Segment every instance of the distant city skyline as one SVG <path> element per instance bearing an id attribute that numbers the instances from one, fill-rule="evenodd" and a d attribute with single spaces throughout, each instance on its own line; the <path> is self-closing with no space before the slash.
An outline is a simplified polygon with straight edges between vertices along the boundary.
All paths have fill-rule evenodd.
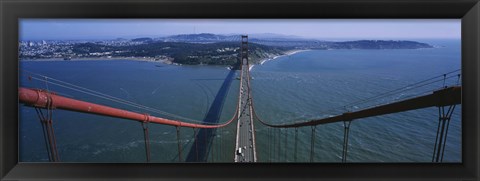
<path id="1" fill-rule="evenodd" d="M 20 19 L 19 26 L 19 32 L 20 40 L 28 41 L 43 40 L 102 40 L 120 38 L 158 37 L 181 34 L 192 34 L 207 33 L 228 35 L 229 34 L 263 34 L 267 33 L 294 36 L 305 38 L 330 40 L 363 39 L 461 39 L 461 19 L 455 19 L 343 19 L 261 19 L 257 20 L 239 19 Z"/>

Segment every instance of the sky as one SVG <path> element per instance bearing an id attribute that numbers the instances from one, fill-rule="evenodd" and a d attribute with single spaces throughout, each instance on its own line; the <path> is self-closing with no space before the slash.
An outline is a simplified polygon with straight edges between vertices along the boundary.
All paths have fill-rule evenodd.
<path id="1" fill-rule="evenodd" d="M 361 39 L 460 39 L 461 35 L 461 19 L 249 19 L 136 19 L 20 19 L 19 26 L 20 40 L 95 40 L 120 38 L 157 37 L 179 34 L 209 33 L 218 34 L 255 34 L 268 33 L 299 36 L 300 37 L 318 39 Z"/>

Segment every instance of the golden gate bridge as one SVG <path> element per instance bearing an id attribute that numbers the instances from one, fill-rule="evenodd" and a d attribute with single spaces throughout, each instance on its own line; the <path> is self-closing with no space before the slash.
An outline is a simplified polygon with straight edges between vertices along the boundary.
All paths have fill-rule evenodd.
<path id="1" fill-rule="evenodd" d="M 146 162 L 151 161 L 149 124 L 158 124 L 176 127 L 176 132 L 178 156 L 178 161 L 205 161 L 209 150 L 213 156 L 216 150 L 218 156 L 228 157 L 235 162 L 258 162 L 255 123 L 268 127 L 267 135 L 268 143 L 268 158 L 260 158 L 260 160 L 271 161 L 276 157 L 280 157 L 280 151 L 284 151 L 286 156 L 287 149 L 280 147 L 282 140 L 286 145 L 289 138 L 294 140 L 294 161 L 297 161 L 297 150 L 299 146 L 310 146 L 310 161 L 313 163 L 315 152 L 316 127 L 319 125 L 338 122 L 343 122 L 342 162 L 347 162 L 348 145 L 350 126 L 353 121 L 371 117 L 431 107 L 438 107 L 438 123 L 432 157 L 432 162 L 442 162 L 451 118 L 456 105 L 461 104 L 460 70 L 456 70 L 367 98 L 331 110 L 359 105 L 374 101 L 409 90 L 444 81 L 442 87 L 399 100 L 378 104 L 353 111 L 345 111 L 340 114 L 319 119 L 298 121 L 279 124 L 273 124 L 260 118 L 256 112 L 253 100 L 248 56 L 248 36 L 242 34 L 240 56 L 237 69 L 240 70 L 239 92 L 234 115 L 227 121 L 223 123 L 218 123 L 218 115 L 214 113 L 206 117 L 204 121 L 200 121 L 173 114 L 112 96 L 53 78 L 31 72 L 25 71 L 29 75 L 28 79 L 45 82 L 47 89 L 40 89 L 19 87 L 19 101 L 25 105 L 34 108 L 41 123 L 48 157 L 51 162 L 61 162 L 57 146 L 52 116 L 55 109 L 59 109 L 124 119 L 140 122 L 143 130 Z M 59 86 L 144 110 L 168 116 L 177 119 L 169 119 L 113 107 L 70 98 L 59 95 L 48 89 L 49 84 Z M 224 148 L 221 137 L 216 149 L 210 149 L 214 143 L 212 139 L 216 132 L 227 126 L 236 124 L 236 135 L 234 148 Z M 182 145 L 179 140 L 181 136 L 180 128 L 192 128 L 194 142 L 186 159 L 182 158 Z M 310 145 L 298 145 L 298 130 L 302 127 L 311 127 Z M 445 81 L 454 78 L 458 78 L 456 85 L 445 86 Z M 288 129 L 294 130 L 293 138 L 288 137 Z M 227 79 L 231 80 L 233 68 Z M 283 130 L 285 137 L 281 138 Z M 222 85 L 229 86 L 229 82 Z"/>

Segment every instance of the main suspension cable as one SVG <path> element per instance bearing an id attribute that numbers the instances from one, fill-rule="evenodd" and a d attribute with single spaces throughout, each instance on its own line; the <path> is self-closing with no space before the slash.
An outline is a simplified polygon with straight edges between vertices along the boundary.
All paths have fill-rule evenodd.
<path id="1" fill-rule="evenodd" d="M 129 101 L 125 100 L 112 96 L 96 91 L 79 86 L 66 82 L 39 74 L 29 71 L 24 70 L 24 71 L 37 76 L 41 76 L 42 78 L 39 78 L 30 76 L 29 77 L 30 81 L 32 79 L 40 81 L 45 81 L 42 79 L 47 77 L 48 80 L 52 80 L 57 82 L 53 82 L 51 81 L 48 83 L 79 92 L 97 97 L 115 102 L 126 105 L 134 107 L 156 113 L 176 118 L 186 120 L 190 121 L 188 122 L 200 123 L 208 125 L 221 125 L 225 123 L 215 123 L 211 122 L 199 121 L 181 116 L 173 114 L 163 111 L 149 107 Z"/>

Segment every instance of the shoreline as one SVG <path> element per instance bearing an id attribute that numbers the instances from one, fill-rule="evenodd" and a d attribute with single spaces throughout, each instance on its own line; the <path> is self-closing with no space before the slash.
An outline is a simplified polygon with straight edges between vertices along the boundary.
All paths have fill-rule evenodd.
<path id="1" fill-rule="evenodd" d="M 272 61 L 278 58 L 282 58 L 281 57 L 293 55 L 298 53 L 307 51 L 311 51 L 311 49 L 299 49 L 295 50 L 292 50 L 286 51 L 284 55 L 281 55 L 275 56 L 271 58 L 267 58 L 260 61 L 259 65 L 263 65 L 264 63 L 268 61 Z M 249 69 L 250 70 L 252 69 L 254 65 L 251 65 Z"/>
<path id="2" fill-rule="evenodd" d="M 162 60 L 156 60 L 153 58 L 133 57 L 110 57 L 112 58 L 105 57 L 89 57 L 87 58 L 73 58 L 69 60 L 65 60 L 62 58 L 49 58 L 29 59 L 20 59 L 19 61 L 33 62 L 54 61 L 114 61 L 123 60 L 136 61 L 155 62 L 169 64 L 176 64 L 169 60 L 160 59 Z"/>
<path id="3" fill-rule="evenodd" d="M 59 61 L 117 61 L 122 60 L 135 61 L 152 62 L 161 63 L 169 65 L 183 65 L 172 62 L 171 60 L 159 59 L 161 60 L 155 60 L 154 58 L 132 57 L 110 57 L 112 58 L 106 57 L 89 57 L 85 58 L 83 57 L 81 58 L 73 58 L 69 60 L 65 60 L 62 58 L 50 58 L 28 59 L 21 59 L 18 61 L 33 62 L 38 62 Z M 298 53 L 307 51 L 311 51 L 311 49 L 302 49 L 298 50 L 291 50 L 284 52 L 286 54 L 274 56 L 270 58 L 266 58 L 261 60 L 259 64 L 259 65 L 263 65 L 265 62 L 269 61 L 274 60 L 281 57 L 293 55 Z M 257 64 L 251 64 L 248 70 L 252 70 L 252 68 Z"/>
<path id="4" fill-rule="evenodd" d="M 276 59 L 281 57 L 293 55 L 298 53 L 307 51 L 311 51 L 311 49 L 302 49 L 300 50 L 294 50 L 286 51 L 284 55 L 281 55 L 275 56 L 271 58 L 264 59 L 260 61 L 260 65 L 264 65 L 262 64 L 268 61 Z"/>

